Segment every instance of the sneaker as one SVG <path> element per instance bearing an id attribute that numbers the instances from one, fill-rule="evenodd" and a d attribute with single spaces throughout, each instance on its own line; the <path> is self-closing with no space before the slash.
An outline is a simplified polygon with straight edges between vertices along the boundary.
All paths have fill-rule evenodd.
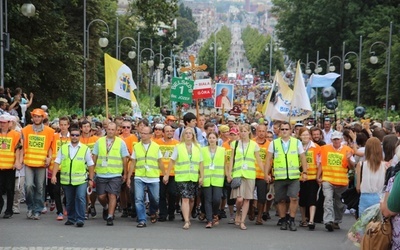
<path id="1" fill-rule="evenodd" d="M 12 217 L 13 214 L 11 213 L 5 213 L 3 217 L 4 219 L 8 219 Z"/>
<path id="2" fill-rule="evenodd" d="M 69 225 L 74 225 L 74 222 L 73 222 L 69 220 L 67 220 L 67 221 L 63 224 L 68 226 Z"/>
<path id="3" fill-rule="evenodd" d="M 34 220 L 40 220 L 40 213 L 35 213 L 33 217 Z"/>
<path id="4" fill-rule="evenodd" d="M 46 214 L 47 212 L 47 207 L 44 207 L 41 212 L 42 214 Z"/>
<path id="5" fill-rule="evenodd" d="M 281 230 L 287 230 L 288 222 L 286 221 L 282 221 L 282 223 L 280 229 Z"/>
<path id="6" fill-rule="evenodd" d="M 262 218 L 265 222 L 266 221 L 271 219 L 269 212 L 265 212 L 262 214 Z"/>
<path id="7" fill-rule="evenodd" d="M 51 202 L 50 207 L 50 211 L 54 211 L 54 210 L 56 206 L 54 202 Z"/>
<path id="8" fill-rule="evenodd" d="M 333 223 L 333 229 L 340 229 L 340 227 L 338 223 Z"/>
<path id="9" fill-rule="evenodd" d="M 107 221 L 106 224 L 108 226 L 113 226 L 113 218 L 111 217 L 109 217 L 105 220 Z"/>
<path id="10" fill-rule="evenodd" d="M 83 227 L 84 225 L 85 224 L 81 221 L 78 221 L 76 224 L 77 227 Z"/>
<path id="11" fill-rule="evenodd" d="M 285 218 L 280 218 L 277 223 L 277 226 L 281 226 L 283 223 L 284 221 L 285 223 Z"/>
<path id="12" fill-rule="evenodd" d="M 220 218 L 227 218 L 227 216 L 225 210 L 220 210 L 219 214 Z"/>
<path id="13" fill-rule="evenodd" d="M 235 223 L 235 219 L 232 217 L 231 217 L 228 222 L 228 224 L 234 224 Z"/>
<path id="14" fill-rule="evenodd" d="M 20 210 L 17 208 L 13 208 L 13 214 L 20 214 Z"/>
<path id="15" fill-rule="evenodd" d="M 64 217 L 63 218 L 63 213 L 59 213 L 56 219 L 59 221 L 62 221 Z"/>
<path id="16" fill-rule="evenodd" d="M 294 220 L 290 220 L 289 223 L 289 227 L 290 231 L 297 231 L 297 228 L 296 224 Z"/>
<path id="17" fill-rule="evenodd" d="M 105 209 L 103 208 L 102 216 L 104 220 L 107 220 L 108 216 L 108 209 Z"/>
<path id="18" fill-rule="evenodd" d="M 325 228 L 330 232 L 334 231 L 333 224 L 332 222 L 329 222 L 325 224 Z"/>
<path id="19" fill-rule="evenodd" d="M 26 214 L 26 215 L 28 219 L 32 219 L 33 218 L 33 214 L 32 210 L 28 210 Z"/>
<path id="20" fill-rule="evenodd" d="M 93 206 L 91 206 L 90 209 L 90 215 L 93 217 L 91 218 L 95 218 L 97 214 L 96 208 Z"/>

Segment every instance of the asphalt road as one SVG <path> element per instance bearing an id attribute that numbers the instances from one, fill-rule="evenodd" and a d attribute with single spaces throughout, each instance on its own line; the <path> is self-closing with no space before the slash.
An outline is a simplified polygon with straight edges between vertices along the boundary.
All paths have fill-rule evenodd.
<path id="1" fill-rule="evenodd" d="M 95 218 L 87 220 L 83 228 L 78 228 L 74 226 L 64 226 L 65 221 L 57 221 L 55 212 L 49 212 L 41 216 L 40 220 L 36 221 L 26 218 L 26 204 L 21 204 L 21 214 L 15 215 L 10 219 L 0 219 L 0 247 L 14 247 L 14 249 L 20 249 L 27 246 L 31 250 L 52 247 L 51 249 L 65 248 L 71 250 L 93 248 L 108 248 L 163 249 L 297 249 L 323 249 L 327 250 L 346 249 L 353 249 L 346 239 L 347 232 L 355 220 L 351 215 L 346 215 L 340 229 L 333 232 L 327 232 L 322 224 L 316 224 L 316 231 L 310 231 L 306 228 L 298 228 L 297 232 L 281 231 L 276 224 L 278 219 L 274 216 L 263 225 L 259 226 L 250 221 L 246 222 L 248 229 L 244 231 L 240 230 L 238 226 L 230 225 L 227 219 L 222 219 L 219 226 L 209 229 L 205 229 L 205 223 L 192 219 L 192 227 L 188 230 L 182 230 L 183 223 L 178 214 L 174 222 L 158 222 L 154 224 L 148 223 L 146 228 L 136 228 L 136 222 L 130 218 L 120 218 L 120 213 L 116 214 L 114 226 L 106 226 L 100 214 Z M 102 211 L 98 205 L 97 210 Z"/>

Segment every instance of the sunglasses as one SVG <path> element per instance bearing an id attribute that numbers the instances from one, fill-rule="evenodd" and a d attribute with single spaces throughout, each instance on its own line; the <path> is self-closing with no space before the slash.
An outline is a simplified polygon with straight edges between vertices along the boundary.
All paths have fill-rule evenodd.
<path id="1" fill-rule="evenodd" d="M 70 134 L 71 137 L 79 137 L 81 135 L 79 134 Z"/>
<path id="2" fill-rule="evenodd" d="M 131 129 L 131 127 L 129 126 L 122 126 L 123 129 Z"/>
<path id="3" fill-rule="evenodd" d="M 156 128 L 153 130 L 163 130 L 160 128 Z"/>
<path id="4" fill-rule="evenodd" d="M 284 131 L 288 131 L 290 129 L 286 128 L 282 128 L 279 130 Z"/>

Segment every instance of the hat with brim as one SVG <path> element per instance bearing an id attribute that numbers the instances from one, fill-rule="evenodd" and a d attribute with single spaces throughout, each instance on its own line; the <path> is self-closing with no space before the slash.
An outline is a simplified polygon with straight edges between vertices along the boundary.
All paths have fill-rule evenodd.
<path id="1" fill-rule="evenodd" d="M 11 121 L 12 119 L 11 115 L 5 114 L 1 115 L 0 116 L 0 122 L 5 123 Z"/>
<path id="2" fill-rule="evenodd" d="M 343 134 L 342 133 L 338 131 L 334 131 L 332 134 L 331 139 L 342 139 L 343 138 Z"/>

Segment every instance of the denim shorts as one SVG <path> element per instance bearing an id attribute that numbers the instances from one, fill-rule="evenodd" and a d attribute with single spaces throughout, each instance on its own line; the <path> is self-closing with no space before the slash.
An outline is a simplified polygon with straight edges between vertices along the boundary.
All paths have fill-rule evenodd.
<path id="1" fill-rule="evenodd" d="M 359 216 L 369 207 L 373 205 L 381 203 L 380 202 L 380 198 L 378 193 L 361 193 L 359 203 Z"/>

